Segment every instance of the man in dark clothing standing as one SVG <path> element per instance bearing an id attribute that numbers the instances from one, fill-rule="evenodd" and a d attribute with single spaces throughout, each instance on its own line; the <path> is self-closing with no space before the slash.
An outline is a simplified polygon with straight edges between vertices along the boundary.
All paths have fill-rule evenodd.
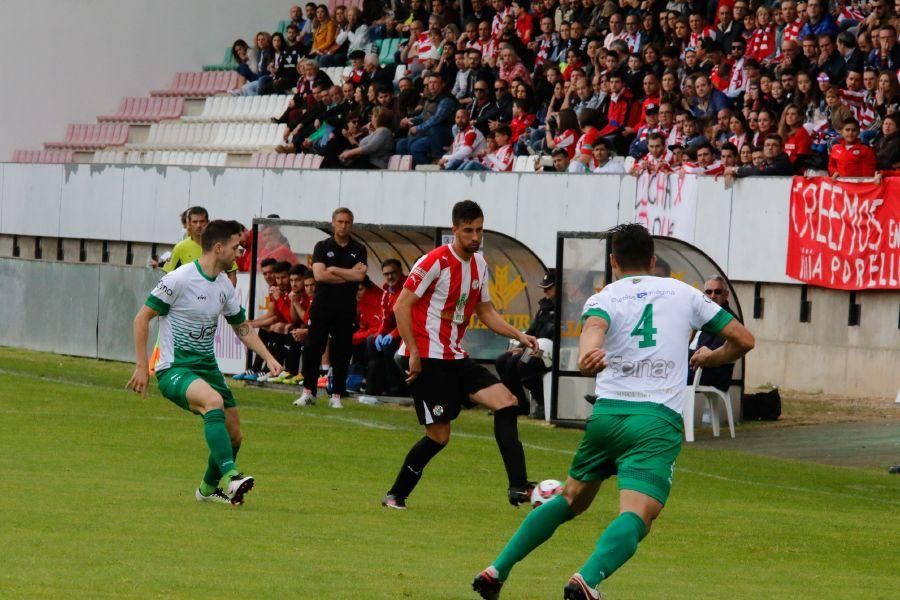
<path id="1" fill-rule="evenodd" d="M 544 401 L 542 377 L 550 368 L 541 357 L 532 355 L 529 359 L 522 361 L 524 349 L 519 347 L 500 355 L 494 363 L 502 382 L 518 398 L 520 414 L 529 414 L 530 404 L 524 393 L 526 387 L 537 404 L 530 415 L 537 419 L 544 419 Z M 540 286 L 544 291 L 544 297 L 539 302 L 539 308 L 529 328 L 525 333 L 539 339 L 544 338 L 552 340 L 555 332 L 555 304 L 556 288 L 555 273 L 546 273 Z"/>
<path id="2" fill-rule="evenodd" d="M 735 363 L 730 363 L 715 367 L 708 367 L 703 369 L 699 384 L 705 386 L 711 386 L 727 393 L 730 386 Z M 726 279 L 719 275 L 708 278 L 705 284 L 704 293 L 712 301 L 736 318 L 738 317 L 731 308 L 728 302 L 729 296 L 729 291 Z M 696 348 L 705 347 L 714 350 L 724 345 L 726 339 L 719 335 L 700 332 Z M 688 378 L 688 385 L 692 384 L 695 372 L 693 368 L 689 368 Z"/>
<path id="3" fill-rule="evenodd" d="M 333 388 L 329 404 L 331 408 L 342 408 L 341 397 L 344 393 L 349 363 L 352 351 L 352 337 L 356 321 L 356 297 L 359 283 L 365 278 L 367 270 L 367 253 L 366 248 L 350 237 L 353 215 L 350 209 L 342 207 L 335 210 L 332 217 L 333 236 L 316 244 L 314 249 L 312 270 L 316 280 L 316 293 L 310 307 L 309 331 L 303 351 L 302 369 L 304 392 L 293 404 L 297 406 L 309 406 L 315 403 L 320 362 L 330 337 L 330 358 L 333 371 Z"/>

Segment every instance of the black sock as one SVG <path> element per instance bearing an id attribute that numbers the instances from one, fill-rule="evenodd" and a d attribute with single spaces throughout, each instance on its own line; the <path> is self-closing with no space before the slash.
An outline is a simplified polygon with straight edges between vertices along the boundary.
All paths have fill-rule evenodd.
<path id="1" fill-rule="evenodd" d="M 407 498 L 419 481 L 425 467 L 445 446 L 425 436 L 410 449 L 398 474 L 394 484 L 388 493 L 402 499 Z"/>
<path id="2" fill-rule="evenodd" d="M 508 477 L 510 487 L 524 487 L 527 483 L 527 474 L 524 450 L 519 440 L 517 425 L 518 406 L 510 406 L 495 412 L 493 416 L 494 420 L 494 434 Z"/>

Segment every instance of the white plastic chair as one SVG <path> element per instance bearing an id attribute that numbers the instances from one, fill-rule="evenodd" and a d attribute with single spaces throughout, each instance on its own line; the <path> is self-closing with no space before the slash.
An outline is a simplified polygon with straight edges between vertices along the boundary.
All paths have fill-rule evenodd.
<path id="1" fill-rule="evenodd" d="M 684 419 L 685 438 L 687 442 L 694 442 L 695 398 L 699 394 L 704 398 L 707 406 L 709 407 L 714 437 L 720 437 L 720 421 L 717 400 L 721 400 L 725 406 L 731 437 L 735 438 L 734 418 L 730 395 L 712 386 L 703 386 L 699 385 L 702 372 L 702 368 L 696 370 L 692 384 L 686 387 L 684 393 L 683 419 Z"/>

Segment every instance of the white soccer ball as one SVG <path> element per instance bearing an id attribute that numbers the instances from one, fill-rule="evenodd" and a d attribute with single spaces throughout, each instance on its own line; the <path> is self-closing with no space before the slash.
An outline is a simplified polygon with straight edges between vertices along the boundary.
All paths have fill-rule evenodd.
<path id="1" fill-rule="evenodd" d="M 562 492 L 563 488 L 563 484 L 557 480 L 548 479 L 541 482 L 534 487 L 530 498 L 532 507 L 537 507 L 543 504 Z"/>

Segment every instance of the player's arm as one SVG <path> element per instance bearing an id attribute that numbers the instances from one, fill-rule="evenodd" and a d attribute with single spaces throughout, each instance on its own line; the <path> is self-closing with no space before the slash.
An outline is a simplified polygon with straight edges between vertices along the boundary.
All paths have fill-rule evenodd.
<path id="1" fill-rule="evenodd" d="M 326 267 L 324 263 L 315 262 L 312 266 L 314 276 L 316 281 L 320 283 L 337 284 L 345 283 L 347 281 Z"/>
<path id="2" fill-rule="evenodd" d="M 499 315 L 492 303 L 488 301 L 486 302 L 480 302 L 476 305 L 475 312 L 479 319 L 491 330 L 500 335 L 516 340 L 524 346 L 533 350 L 538 350 L 538 346 L 536 338 L 520 331 L 511 325 Z"/>
<path id="3" fill-rule="evenodd" d="M 278 375 L 282 370 L 282 366 L 272 355 L 261 340 L 252 326 L 246 321 L 231 324 L 234 331 L 244 345 L 253 352 L 262 357 L 266 362 L 272 375 Z"/>
<path id="4" fill-rule="evenodd" d="M 691 357 L 690 362 L 692 367 L 697 368 L 713 367 L 733 363 L 743 356 L 755 347 L 755 339 L 751 332 L 741 323 L 733 318 L 717 333 L 726 339 L 725 344 L 714 350 L 704 347 L 698 348 Z"/>
<path id="5" fill-rule="evenodd" d="M 421 371 L 421 365 L 419 351 L 413 332 L 412 319 L 412 307 L 420 299 L 417 295 L 407 288 L 403 288 L 400 293 L 394 305 L 393 310 L 396 320 L 399 333 L 409 353 L 409 367 L 407 381 L 409 383 L 413 381 Z"/>
<path id="6" fill-rule="evenodd" d="M 584 321 L 579 341 L 579 357 L 578 364 L 580 372 L 584 375 L 592 376 L 603 370 L 607 366 L 605 352 L 602 348 L 609 325 L 608 320 L 600 316 L 588 315 Z"/>
<path id="7" fill-rule="evenodd" d="M 256 319 L 246 321 L 252 328 L 267 328 L 278 322 L 278 317 L 276 312 L 273 310 Z"/>
<path id="8" fill-rule="evenodd" d="M 135 348 L 135 368 L 132 376 L 126 385 L 126 389 L 130 389 L 139 394 L 146 395 L 149 378 L 149 362 L 147 348 L 149 337 L 149 325 L 153 318 L 157 317 L 159 313 L 145 304 L 138 312 L 133 321 L 133 329 Z"/>

